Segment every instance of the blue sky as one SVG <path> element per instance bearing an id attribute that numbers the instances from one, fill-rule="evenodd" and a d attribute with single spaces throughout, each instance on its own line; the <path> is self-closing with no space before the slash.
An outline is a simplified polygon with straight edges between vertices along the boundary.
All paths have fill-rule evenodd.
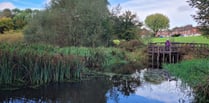
<path id="1" fill-rule="evenodd" d="M 139 20 L 143 22 L 146 17 L 147 16 L 154 13 L 161 13 L 167 16 L 170 20 L 170 28 L 172 28 L 178 26 L 182 26 L 186 25 L 191 24 L 195 26 L 197 25 L 196 23 L 191 16 L 191 15 L 195 14 L 195 9 L 190 7 L 186 1 L 188 0 L 109 0 L 110 4 L 109 8 L 111 9 L 113 7 L 117 6 L 119 3 L 122 8 L 122 12 L 123 11 L 129 10 L 137 14 Z M 45 6 L 50 0 L 0 0 L 0 10 L 1 10 L 5 8 L 11 8 L 9 9 L 18 8 L 23 9 L 27 8 L 38 9 L 43 9 Z"/>
<path id="2" fill-rule="evenodd" d="M 0 9 L 5 8 L 3 7 L 16 8 L 24 9 L 27 8 L 33 8 L 34 9 L 39 8 L 37 9 L 42 8 L 45 6 L 46 0 L 0 0 L 1 5 L 2 3 L 6 3 L 4 4 L 5 6 L 0 5 Z"/>

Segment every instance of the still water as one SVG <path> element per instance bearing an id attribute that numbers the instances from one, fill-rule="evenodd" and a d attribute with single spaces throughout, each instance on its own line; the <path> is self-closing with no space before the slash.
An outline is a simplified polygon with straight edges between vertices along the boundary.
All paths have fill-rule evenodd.
<path id="1" fill-rule="evenodd" d="M 179 80 L 171 81 L 164 80 L 159 83 L 152 83 L 145 80 L 141 77 L 139 81 L 130 81 L 122 80 L 119 82 L 113 81 L 108 78 L 94 78 L 90 80 L 72 83 L 51 84 L 35 89 L 25 89 L 13 91 L 8 91 L 0 92 L 0 103 L 56 103 L 188 103 L 192 102 L 193 98 L 193 94 L 191 89 Z"/>

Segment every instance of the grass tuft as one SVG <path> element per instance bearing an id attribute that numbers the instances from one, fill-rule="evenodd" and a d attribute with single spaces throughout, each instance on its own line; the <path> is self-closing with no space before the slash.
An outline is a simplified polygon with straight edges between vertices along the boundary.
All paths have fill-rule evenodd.
<path id="1" fill-rule="evenodd" d="M 196 94 L 196 102 L 199 103 L 203 103 L 209 102 L 209 62 L 209 58 L 205 59 L 198 59 L 194 60 L 184 61 L 180 63 L 174 64 L 167 64 L 162 67 L 166 69 L 170 72 L 170 73 L 180 78 L 194 88 L 194 90 Z"/>

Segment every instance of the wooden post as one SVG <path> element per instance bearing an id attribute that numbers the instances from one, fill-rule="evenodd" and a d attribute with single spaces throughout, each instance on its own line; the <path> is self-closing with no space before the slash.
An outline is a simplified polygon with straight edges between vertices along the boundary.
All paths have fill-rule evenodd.
<path id="1" fill-rule="evenodd" d="M 177 52 L 177 56 L 176 60 L 177 64 L 179 60 L 179 52 Z"/>
<path id="2" fill-rule="evenodd" d="M 175 61 L 175 54 L 173 54 L 172 60 L 173 58 L 172 62 L 174 65 Z"/>
<path id="3" fill-rule="evenodd" d="M 181 56 L 180 49 L 181 49 L 185 46 L 191 47 L 190 48 L 190 50 L 197 51 L 201 52 L 202 51 L 208 50 L 209 49 L 209 45 L 208 44 L 192 43 L 177 43 L 175 44 L 174 44 L 167 48 L 162 46 L 159 46 L 155 44 L 149 44 L 149 52 L 148 50 L 149 56 L 149 64 L 150 68 L 154 68 L 156 67 L 158 68 L 162 65 L 159 63 L 176 63 L 180 61 L 182 57 Z"/>
<path id="4" fill-rule="evenodd" d="M 172 54 L 171 45 L 169 48 L 169 63 L 171 63 L 171 52 Z"/>
<path id="5" fill-rule="evenodd" d="M 159 68 L 159 61 L 160 63 L 159 58 L 160 57 L 159 54 L 160 54 L 159 51 L 160 47 L 158 45 L 157 50 L 157 68 Z"/>
<path id="6" fill-rule="evenodd" d="M 154 68 L 154 46 L 152 46 L 152 68 Z"/>
<path id="7" fill-rule="evenodd" d="M 165 63 L 165 47 L 163 47 L 163 56 L 162 60 L 163 58 L 162 63 Z"/>

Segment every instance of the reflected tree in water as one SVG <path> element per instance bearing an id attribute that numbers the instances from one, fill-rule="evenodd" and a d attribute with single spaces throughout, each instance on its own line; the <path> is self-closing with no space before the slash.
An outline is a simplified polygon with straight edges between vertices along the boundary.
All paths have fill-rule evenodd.
<path id="1" fill-rule="evenodd" d="M 128 96 L 135 93 L 136 89 L 140 84 L 140 81 L 138 80 L 116 80 L 118 81 L 114 81 L 113 87 L 110 89 L 108 93 L 109 93 L 109 97 L 111 98 L 108 98 L 115 101 L 115 103 L 119 103 L 120 98 L 119 97 L 121 94 L 125 96 Z"/>

